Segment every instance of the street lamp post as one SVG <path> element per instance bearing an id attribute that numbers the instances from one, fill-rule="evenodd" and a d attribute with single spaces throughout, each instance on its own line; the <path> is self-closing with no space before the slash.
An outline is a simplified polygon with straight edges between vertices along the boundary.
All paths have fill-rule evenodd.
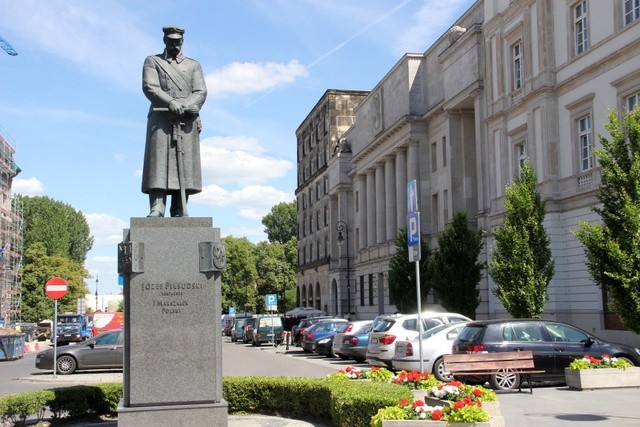
<path id="1" fill-rule="evenodd" d="M 98 281 L 98 276 L 96 273 L 96 288 L 95 292 L 96 306 L 95 310 L 97 313 L 98 309 L 98 287 L 99 279 Z"/>
<path id="2" fill-rule="evenodd" d="M 286 279 L 282 284 L 282 301 L 283 313 L 286 312 Z M 282 266 L 278 265 L 276 268 L 276 273 L 280 276 L 282 275 L 283 271 L 283 270 Z"/>
<path id="3" fill-rule="evenodd" d="M 336 229 L 338 232 L 337 240 L 339 245 L 346 241 L 346 250 L 347 270 L 346 274 L 347 278 L 347 316 L 350 317 L 351 309 L 351 302 L 350 279 L 350 264 L 349 241 L 349 232 L 347 223 L 343 220 L 339 220 L 336 224 Z"/>

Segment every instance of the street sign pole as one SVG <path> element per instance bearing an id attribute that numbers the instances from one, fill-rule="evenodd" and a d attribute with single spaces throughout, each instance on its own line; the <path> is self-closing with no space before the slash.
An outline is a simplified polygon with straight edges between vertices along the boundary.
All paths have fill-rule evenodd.
<path id="1" fill-rule="evenodd" d="M 418 327 L 419 363 L 420 372 L 424 372 L 423 361 L 422 335 L 423 329 L 421 311 L 421 287 L 419 262 L 421 258 L 420 214 L 418 207 L 418 194 L 417 181 L 413 180 L 407 183 L 407 237 L 409 260 L 411 262 L 415 262 L 416 276 L 416 294 Z"/>
<path id="2" fill-rule="evenodd" d="M 58 300 L 66 295 L 68 288 L 67 282 L 63 279 L 59 277 L 55 277 L 48 280 L 45 285 L 45 294 L 54 300 L 54 313 L 53 332 L 52 334 L 54 347 L 53 350 L 53 377 L 57 379 L 57 328 Z"/>

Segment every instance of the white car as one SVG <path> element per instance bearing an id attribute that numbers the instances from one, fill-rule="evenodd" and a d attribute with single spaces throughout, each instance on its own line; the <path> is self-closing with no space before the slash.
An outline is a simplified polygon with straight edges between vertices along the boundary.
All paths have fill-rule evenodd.
<path id="1" fill-rule="evenodd" d="M 411 314 L 409 315 L 383 317 L 378 324 L 374 327 L 370 333 L 366 356 L 367 363 L 372 366 L 380 366 L 388 368 L 392 368 L 391 360 L 395 353 L 395 342 L 401 340 L 411 340 L 417 337 L 419 333 L 418 326 L 418 314 Z M 421 317 L 423 325 L 423 331 L 427 331 L 435 327 L 445 324 L 456 322 L 466 322 L 472 320 L 461 314 L 456 313 L 428 312 L 422 312 Z"/>
<path id="2" fill-rule="evenodd" d="M 434 328 L 422 334 L 422 358 L 423 362 L 422 371 L 432 373 L 438 380 L 446 382 L 453 380 L 453 376 L 444 370 L 443 355 L 452 353 L 452 346 L 454 341 L 462 329 L 466 326 L 467 322 L 459 322 L 442 325 Z M 397 341 L 395 349 L 395 354 L 391 361 L 393 369 L 408 371 L 420 371 L 420 345 L 418 337 L 409 341 Z"/>

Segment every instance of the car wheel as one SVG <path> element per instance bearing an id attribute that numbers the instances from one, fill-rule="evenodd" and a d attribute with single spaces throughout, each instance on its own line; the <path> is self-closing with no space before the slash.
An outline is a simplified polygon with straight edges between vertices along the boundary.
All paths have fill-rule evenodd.
<path id="1" fill-rule="evenodd" d="M 71 374 L 75 371 L 77 367 L 77 363 L 73 357 L 66 355 L 62 355 L 57 360 L 57 371 L 62 375 L 67 375 Z"/>
<path id="2" fill-rule="evenodd" d="M 616 357 L 618 360 L 622 360 L 628 362 L 631 366 L 635 366 L 635 363 L 630 359 L 624 356 L 618 356 Z"/>
<path id="3" fill-rule="evenodd" d="M 354 357 L 354 360 L 358 363 L 363 363 L 367 360 L 363 357 Z"/>
<path id="4" fill-rule="evenodd" d="M 500 373 L 496 374 L 490 376 L 489 381 L 492 388 L 496 390 L 507 390 L 518 389 L 520 382 L 520 375 L 515 373 L 509 369 L 503 369 Z"/>
<path id="5" fill-rule="evenodd" d="M 347 356 L 342 354 L 338 354 L 339 358 L 343 360 L 347 360 L 350 358 Z"/>
<path id="6" fill-rule="evenodd" d="M 453 375 L 444 369 L 444 361 L 442 357 L 440 357 L 434 363 L 432 371 L 435 377 L 440 381 L 444 382 L 448 382 L 453 380 Z"/>

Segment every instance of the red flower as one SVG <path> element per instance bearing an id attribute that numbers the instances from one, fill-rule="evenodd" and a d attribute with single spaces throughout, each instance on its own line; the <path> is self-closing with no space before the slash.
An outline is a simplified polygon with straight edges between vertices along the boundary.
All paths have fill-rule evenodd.
<path id="1" fill-rule="evenodd" d="M 482 391 L 476 388 L 477 389 L 473 389 L 472 393 L 477 397 L 481 397 L 482 395 Z"/>
<path id="2" fill-rule="evenodd" d="M 421 400 L 417 400 L 412 403 L 413 407 L 424 406 L 425 404 L 425 402 Z"/>
<path id="3" fill-rule="evenodd" d="M 400 401 L 399 406 L 404 407 L 408 405 L 408 400 L 405 398 Z"/>
<path id="4" fill-rule="evenodd" d="M 467 405 L 465 405 L 464 401 L 461 400 L 459 400 L 461 401 L 456 401 L 454 404 L 454 406 L 456 409 L 460 409 Z"/>
<path id="5" fill-rule="evenodd" d="M 442 418 L 443 414 L 443 411 L 441 410 L 436 410 L 434 411 L 433 411 L 431 416 L 433 420 L 438 421 Z"/>
<path id="6" fill-rule="evenodd" d="M 377 366 L 373 366 L 371 367 L 372 371 L 377 371 L 381 369 L 381 368 Z"/>

